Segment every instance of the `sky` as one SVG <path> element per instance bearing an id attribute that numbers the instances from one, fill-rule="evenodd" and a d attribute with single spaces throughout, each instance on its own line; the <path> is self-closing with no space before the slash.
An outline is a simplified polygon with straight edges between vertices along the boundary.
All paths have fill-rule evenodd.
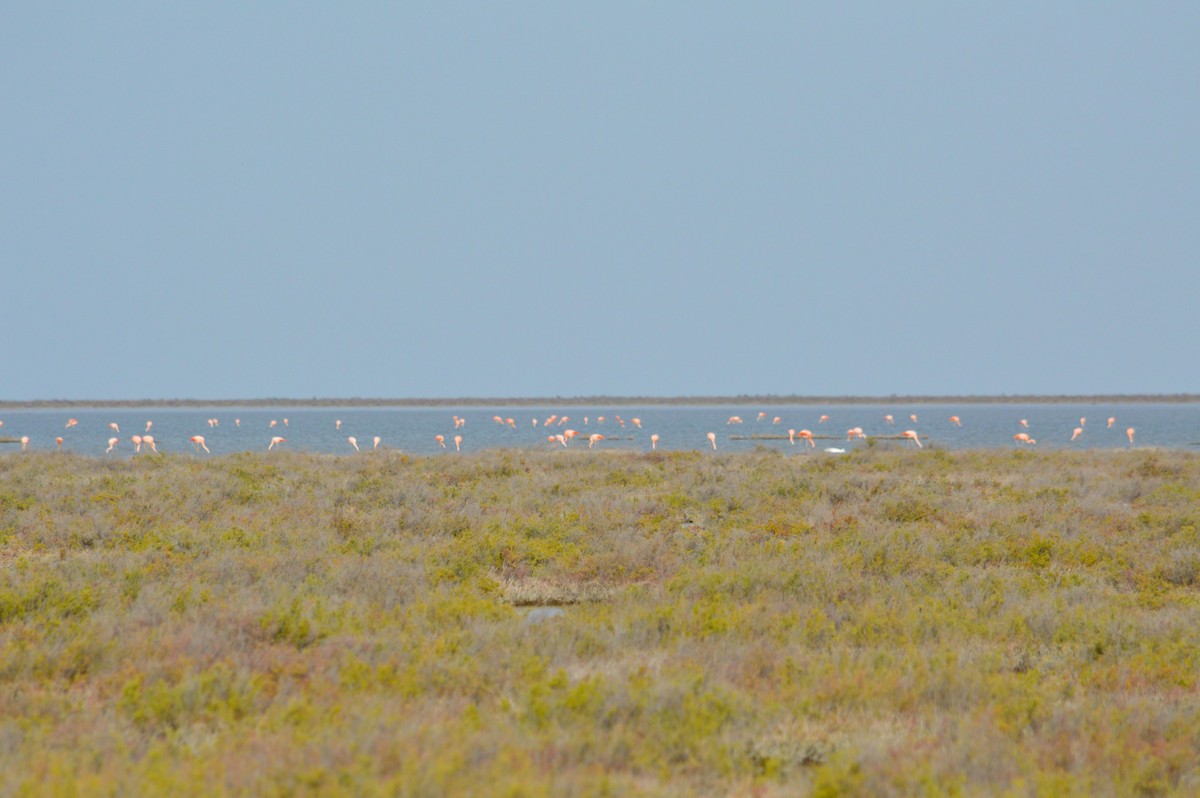
<path id="1" fill-rule="evenodd" d="M 1198 3 L 470 3 L 118 3 L 8 4 L 0 13 L 0 399 L 813 395 L 1200 393 L 1200 48 Z"/>

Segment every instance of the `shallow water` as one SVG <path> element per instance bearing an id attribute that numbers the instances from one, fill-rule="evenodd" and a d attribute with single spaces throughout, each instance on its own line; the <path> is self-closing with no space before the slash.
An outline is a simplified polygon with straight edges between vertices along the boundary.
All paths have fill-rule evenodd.
<path id="1" fill-rule="evenodd" d="M 758 447 L 779 448 L 798 454 L 832 448 L 850 450 L 867 445 L 865 441 L 846 441 L 846 429 L 860 426 L 868 436 L 892 436 L 913 428 L 927 446 L 950 449 L 1012 447 L 1014 433 L 1025 431 L 1037 440 L 1038 448 L 1129 448 L 1125 428 L 1136 427 L 1136 446 L 1187 449 L 1200 446 L 1200 403 L 1064 404 L 885 405 L 673 406 L 360 408 L 327 408 L 45 409 L 0 412 L 0 437 L 30 436 L 30 449 L 53 450 L 60 435 L 66 451 L 103 456 L 110 436 L 121 439 L 111 456 L 132 456 L 131 435 L 144 433 L 147 419 L 160 452 L 193 452 L 189 437 L 202 434 L 212 454 L 266 450 L 273 435 L 287 438 L 282 448 L 321 453 L 355 454 L 346 439 L 353 434 L 364 453 L 371 450 L 373 437 L 381 437 L 381 447 L 419 454 L 455 453 L 453 437 L 460 433 L 464 452 L 488 448 L 550 447 L 546 437 L 572 428 L 580 432 L 571 447 L 587 448 L 587 435 L 599 432 L 607 437 L 596 446 L 605 449 L 650 450 L 650 434 L 658 433 L 660 450 L 712 450 L 705 434 L 713 431 L 719 451 L 747 451 Z M 817 438 L 814 450 L 799 440 L 794 446 L 787 441 L 787 428 L 811 430 Z M 1069 441 L 1082 416 L 1088 418 L 1082 435 L 1074 442 Z M 569 422 L 544 428 L 546 418 L 567 415 Z M 0 454 L 19 451 L 19 444 L 0 444 Z M 493 422 L 493 417 L 514 418 L 515 428 Z M 452 418 L 458 414 L 467 424 L 456 432 Z M 447 449 L 439 448 L 433 436 L 443 434 Z M 960 416 L 962 427 L 950 424 L 950 415 Z M 110 421 L 119 424 L 119 435 L 108 428 Z M 885 440 L 888 446 L 908 445 L 901 441 Z M 726 423 L 737 414 L 745 423 Z M 895 417 L 895 425 L 885 423 L 887 413 Z M 757 435 L 779 439 L 737 439 Z M 1108 417 L 1117 418 L 1110 430 L 1105 423 Z M 71 417 L 79 422 L 69 429 L 65 425 Z M 214 429 L 208 425 L 210 417 L 220 421 Z M 1019 426 L 1019 419 L 1028 420 L 1028 430 Z M 630 420 L 640 418 L 640 430 Z"/>

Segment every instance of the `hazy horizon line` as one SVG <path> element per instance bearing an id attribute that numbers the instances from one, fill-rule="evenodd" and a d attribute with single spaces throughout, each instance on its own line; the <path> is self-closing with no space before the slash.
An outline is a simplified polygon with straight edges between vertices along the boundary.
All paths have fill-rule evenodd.
<path id="1" fill-rule="evenodd" d="M 0 400 L 0 409 L 199 407 L 391 407 L 613 405 L 729 405 L 746 404 L 781 405 L 814 404 L 924 404 L 1113 403 L 1183 403 L 1200 402 L 1200 394 L 1177 393 L 1173 394 L 947 394 L 837 395 L 749 394 L 705 396 L 627 396 L 465 397 L 377 398 L 366 397 L 298 398 L 273 397 L 230 399 L 62 399 Z"/>

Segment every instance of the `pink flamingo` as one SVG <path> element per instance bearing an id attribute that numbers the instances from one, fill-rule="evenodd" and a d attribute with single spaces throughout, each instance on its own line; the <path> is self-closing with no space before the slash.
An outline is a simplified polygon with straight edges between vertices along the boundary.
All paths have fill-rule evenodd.
<path id="1" fill-rule="evenodd" d="M 714 450 L 718 449 L 717 448 L 716 441 L 716 437 L 714 432 L 708 432 L 706 436 Z"/>
<path id="2" fill-rule="evenodd" d="M 865 439 L 866 437 L 862 427 L 856 427 L 848 430 L 847 433 L 847 440 L 849 441 L 855 439 Z"/>
<path id="3" fill-rule="evenodd" d="M 916 414 L 914 413 L 909 416 L 911 422 L 916 423 L 918 423 L 918 418 Z"/>
<path id="4" fill-rule="evenodd" d="M 789 444 L 794 445 L 795 443 L 796 429 L 789 429 L 788 432 Z"/>
<path id="5" fill-rule="evenodd" d="M 56 437 L 55 441 L 58 448 L 61 449 L 63 444 L 63 439 L 60 435 L 60 437 Z"/>
<path id="6" fill-rule="evenodd" d="M 1036 440 L 1032 438 L 1025 432 L 1014 434 L 1013 438 L 1014 442 L 1032 445 L 1032 444 L 1036 444 Z"/>
<path id="7" fill-rule="evenodd" d="M 914 430 L 907 430 L 902 433 L 902 437 L 907 439 L 916 444 L 920 448 L 924 448 L 920 441 L 917 432 Z"/>
<path id="8" fill-rule="evenodd" d="M 781 417 L 777 416 L 774 416 L 772 420 L 772 424 L 779 424 L 781 421 Z"/>
<path id="9" fill-rule="evenodd" d="M 120 432 L 118 424 L 116 422 L 112 422 L 108 424 L 109 428 L 118 433 Z"/>
<path id="10" fill-rule="evenodd" d="M 105 452 L 106 454 L 111 453 L 119 442 L 119 439 L 115 437 L 108 439 L 108 447 Z"/>
<path id="11" fill-rule="evenodd" d="M 796 432 L 796 437 L 806 440 L 809 444 L 811 448 L 815 448 L 815 443 L 813 433 L 809 430 L 803 429 Z"/>
<path id="12" fill-rule="evenodd" d="M 131 440 L 135 447 L 135 454 L 140 452 L 141 447 L 143 439 L 140 435 L 132 435 Z"/>
<path id="13" fill-rule="evenodd" d="M 70 429 L 78 424 L 78 420 L 74 418 L 70 418 L 66 423 L 65 428 Z"/>
<path id="14" fill-rule="evenodd" d="M 1083 427 L 1078 427 L 1073 430 L 1072 435 L 1070 439 L 1073 443 L 1079 436 L 1083 434 Z"/>
<path id="15" fill-rule="evenodd" d="M 352 436 L 348 436 L 347 441 L 355 450 L 357 452 L 361 451 L 359 448 L 356 437 Z"/>
<path id="16" fill-rule="evenodd" d="M 883 417 L 886 423 L 890 425 L 894 425 L 894 415 L 888 414 Z"/>
<path id="17" fill-rule="evenodd" d="M 1029 424 L 1027 420 L 1023 418 L 1019 420 L 1019 425 L 1023 428 L 1027 429 L 1029 426 Z"/>
<path id="18" fill-rule="evenodd" d="M 1109 417 L 1107 420 L 1107 428 L 1110 429 L 1114 426 L 1116 419 L 1115 417 Z"/>
<path id="19" fill-rule="evenodd" d="M 283 424 L 285 427 L 289 426 L 289 421 L 287 417 L 283 418 Z"/>
<path id="20" fill-rule="evenodd" d="M 767 414 L 764 412 L 759 412 L 756 417 L 756 421 L 760 422 L 764 420 Z"/>
<path id="21" fill-rule="evenodd" d="M 597 433 L 589 435 L 589 449 L 594 447 L 593 446 L 597 443 L 604 439 L 604 435 Z"/>
<path id="22" fill-rule="evenodd" d="M 235 418 L 235 426 L 239 427 L 240 429 L 240 418 Z"/>
<path id="23" fill-rule="evenodd" d="M 269 423 L 269 428 L 274 428 L 276 427 L 278 423 L 276 420 L 272 419 Z"/>
<path id="24" fill-rule="evenodd" d="M 641 429 L 642 427 L 642 423 L 640 418 L 631 418 L 631 422 L 636 428 Z"/>
<path id="25" fill-rule="evenodd" d="M 20 437 L 21 451 L 27 451 L 30 440 L 29 436 L 24 436 Z"/>
<path id="26" fill-rule="evenodd" d="M 279 436 L 273 436 L 270 440 L 268 451 L 272 450 L 276 446 L 282 444 L 286 442 L 286 438 Z"/>
<path id="27" fill-rule="evenodd" d="M 652 450 L 655 450 L 658 443 L 661 437 L 656 433 L 650 436 L 652 446 Z"/>
<path id="28" fill-rule="evenodd" d="M 461 451 L 461 445 L 464 438 L 460 435 L 456 435 L 454 438 L 454 442 L 456 447 L 456 451 Z"/>
<path id="29" fill-rule="evenodd" d="M 335 419 L 335 431 L 340 431 L 341 428 L 343 423 L 341 419 Z"/>
<path id="30" fill-rule="evenodd" d="M 142 435 L 142 443 L 150 448 L 150 450 L 157 454 L 156 441 L 152 436 L 148 435 Z"/>
<path id="31" fill-rule="evenodd" d="M 1086 417 L 1081 417 L 1079 420 L 1079 426 L 1081 427 L 1085 427 L 1086 425 Z"/>
<path id="32" fill-rule="evenodd" d="M 830 416 L 828 415 L 821 415 L 818 420 L 818 423 L 824 423 L 830 420 Z"/>
<path id="33" fill-rule="evenodd" d="M 151 420 L 147 420 L 146 423 L 144 432 L 149 432 L 153 426 L 153 422 Z"/>
<path id="34" fill-rule="evenodd" d="M 442 448 L 446 447 L 445 443 L 445 439 L 443 435 L 439 434 L 434 436 L 436 443 Z"/>
<path id="35" fill-rule="evenodd" d="M 198 453 L 202 448 L 204 452 L 211 453 L 206 445 L 204 436 L 196 435 L 189 438 L 194 448 Z"/>
<path id="36" fill-rule="evenodd" d="M 1126 432 L 1131 448 L 1134 444 L 1135 428 L 1129 427 Z"/>
<path id="37" fill-rule="evenodd" d="M 949 417 L 950 423 L 957 427 L 961 427 L 961 420 L 957 415 L 953 415 Z"/>
<path id="38" fill-rule="evenodd" d="M 735 415 L 736 416 L 731 416 L 727 422 L 727 425 L 738 424 L 744 423 L 740 417 Z"/>
<path id="39" fill-rule="evenodd" d="M 378 449 L 380 445 L 382 440 L 380 436 L 373 436 L 373 449 Z"/>

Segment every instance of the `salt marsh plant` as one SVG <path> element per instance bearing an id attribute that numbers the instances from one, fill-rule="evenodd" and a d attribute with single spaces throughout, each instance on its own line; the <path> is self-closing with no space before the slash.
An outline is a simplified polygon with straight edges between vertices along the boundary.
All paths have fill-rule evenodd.
<path id="1" fill-rule="evenodd" d="M 201 459 L 176 455 L 116 462 L 52 453 L 0 456 L 0 795 L 81 794 L 447 795 L 914 795 L 1189 795 L 1200 789 L 1200 458 L 1181 452 L 908 452 L 883 444 L 845 456 L 501 450 L 460 457 L 411 458 L 394 451 L 350 458 L 280 452 Z M 530 614 L 544 604 L 563 612 Z"/>

